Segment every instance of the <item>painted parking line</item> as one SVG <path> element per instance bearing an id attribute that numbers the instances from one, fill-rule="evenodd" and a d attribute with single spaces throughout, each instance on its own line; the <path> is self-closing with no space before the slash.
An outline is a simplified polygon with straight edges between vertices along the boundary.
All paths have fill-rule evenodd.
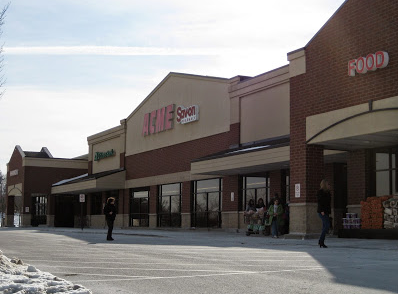
<path id="1" fill-rule="evenodd" d="M 165 271 L 186 272 L 214 272 L 235 273 L 255 273 L 252 271 L 230 270 L 225 270 L 219 269 L 221 270 L 203 269 L 184 269 L 162 268 L 156 268 L 152 269 L 144 268 L 133 268 L 129 267 L 125 268 L 118 268 L 100 267 L 102 268 L 96 267 L 91 267 L 61 266 L 46 266 L 48 267 L 65 268 L 82 269 L 86 269 L 109 270 L 129 270 L 150 271 Z M 87 273 L 76 273 L 85 275 Z M 106 274 L 108 276 L 112 276 L 114 275 L 110 275 Z M 69 272 L 67 273 L 63 273 L 66 274 L 70 274 Z M 92 274 L 88 274 L 86 275 L 90 275 Z M 115 275 L 113 276 L 117 276 L 119 275 Z"/>
<path id="2" fill-rule="evenodd" d="M 290 269 L 286 270 L 259 271 L 245 272 L 241 272 L 221 273 L 217 274 L 195 275 L 174 276 L 170 277 L 142 277 L 144 276 L 139 277 L 135 276 L 134 278 L 108 279 L 92 280 L 75 280 L 72 282 L 77 283 L 98 282 L 121 281 L 135 281 L 144 280 L 167 279 L 180 279 L 191 278 L 210 277 L 221 276 L 244 275 L 248 275 L 270 273 L 296 272 L 300 271 L 317 270 L 327 270 L 323 267 L 319 266 L 320 267 L 315 267 L 304 269 L 298 269 L 294 270 Z M 104 275 L 107 276 L 109 275 Z"/>

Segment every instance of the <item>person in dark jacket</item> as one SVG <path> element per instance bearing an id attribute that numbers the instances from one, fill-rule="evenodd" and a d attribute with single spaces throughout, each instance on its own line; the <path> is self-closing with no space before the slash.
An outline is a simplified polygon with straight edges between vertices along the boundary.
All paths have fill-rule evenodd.
<path id="1" fill-rule="evenodd" d="M 329 214 L 331 213 L 331 196 L 329 183 L 325 180 L 322 180 L 320 184 L 320 189 L 317 193 L 318 208 L 317 209 L 318 214 L 322 221 L 322 231 L 318 242 L 319 246 L 323 248 L 327 248 L 327 247 L 324 242 L 325 242 L 325 238 L 326 234 L 329 230 L 330 224 Z"/>
<path id="2" fill-rule="evenodd" d="M 109 241 L 113 241 L 112 234 L 114 222 L 116 215 L 115 198 L 111 197 L 110 196 L 107 200 L 107 202 L 104 208 L 104 212 L 108 228 L 107 239 Z"/>

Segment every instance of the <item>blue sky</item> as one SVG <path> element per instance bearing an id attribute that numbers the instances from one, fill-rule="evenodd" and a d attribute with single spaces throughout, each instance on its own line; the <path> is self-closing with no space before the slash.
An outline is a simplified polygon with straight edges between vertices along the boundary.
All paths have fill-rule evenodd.
<path id="1" fill-rule="evenodd" d="M 44 146 L 48 148 L 54 157 L 71 158 L 88 152 L 87 137 L 118 125 L 120 120 L 127 117 L 170 71 L 230 78 L 237 75 L 254 76 L 287 64 L 287 53 L 305 46 L 308 42 L 344 1 L 340 0 L 277 0 L 228 1 L 222 0 L 183 1 L 179 0 L 115 0 L 111 1 L 99 0 L 13 0 L 10 5 L 3 28 L 4 57 L 5 93 L 0 102 L 0 169 L 4 174 L 15 145 L 20 145 L 25 151 L 38 151 Z M 6 1 L 0 0 L 0 5 L 5 5 Z"/>

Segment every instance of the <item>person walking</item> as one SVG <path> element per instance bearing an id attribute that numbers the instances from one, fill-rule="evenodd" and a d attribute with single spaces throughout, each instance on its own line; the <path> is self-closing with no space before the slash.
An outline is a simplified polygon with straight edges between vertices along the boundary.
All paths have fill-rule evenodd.
<path id="1" fill-rule="evenodd" d="M 271 225 L 271 233 L 273 238 L 278 238 L 279 234 L 279 228 L 283 223 L 283 217 L 282 219 L 283 210 L 282 206 L 279 202 L 279 198 L 275 198 L 272 205 L 271 204 L 268 211 L 269 215 L 269 221 Z"/>
<path id="2" fill-rule="evenodd" d="M 115 202 L 115 198 L 111 197 L 110 196 L 107 200 L 107 202 L 104 208 L 104 212 L 108 228 L 107 237 L 107 241 L 113 241 L 112 235 L 113 227 L 117 212 L 116 211 Z"/>
<path id="3" fill-rule="evenodd" d="M 325 179 L 321 181 L 319 190 L 317 193 L 317 197 L 318 205 L 317 210 L 318 214 L 322 221 L 322 229 L 318 244 L 321 248 L 328 248 L 325 244 L 325 238 L 326 234 L 329 230 L 330 224 L 329 214 L 331 213 L 331 200 L 330 185 Z"/>

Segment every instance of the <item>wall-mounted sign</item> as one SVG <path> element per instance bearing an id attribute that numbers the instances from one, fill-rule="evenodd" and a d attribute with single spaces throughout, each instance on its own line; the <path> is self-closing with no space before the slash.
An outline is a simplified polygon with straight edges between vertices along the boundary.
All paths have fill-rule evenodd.
<path id="1" fill-rule="evenodd" d="M 79 201 L 80 203 L 84 203 L 85 201 L 85 194 L 79 194 Z"/>
<path id="2" fill-rule="evenodd" d="M 167 106 L 151 112 L 144 115 L 144 122 L 142 131 L 142 135 L 145 136 L 156 133 L 171 129 L 173 128 L 174 112 L 175 107 L 174 103 Z"/>
<path id="3" fill-rule="evenodd" d="M 115 154 L 117 153 L 113 150 L 115 149 L 111 149 L 111 150 L 104 152 L 96 152 L 95 154 L 94 161 L 101 161 L 99 160 L 109 157 L 117 155 Z"/>
<path id="4" fill-rule="evenodd" d="M 195 105 L 193 105 L 186 108 L 183 106 L 178 106 L 177 109 L 177 115 L 176 119 L 178 123 L 183 124 L 184 124 L 199 120 L 199 106 Z"/>
<path id="5" fill-rule="evenodd" d="M 17 176 L 19 172 L 19 170 L 17 169 L 15 170 L 10 171 L 10 177 L 15 176 Z"/>
<path id="6" fill-rule="evenodd" d="M 348 75 L 351 76 L 355 76 L 355 72 L 362 74 L 368 73 L 366 72 L 369 71 L 374 71 L 379 68 L 383 68 L 387 66 L 389 61 L 389 56 L 387 52 L 381 51 L 379 51 L 374 54 L 369 54 L 365 57 L 359 57 L 356 59 L 350 60 L 348 63 Z"/>
<path id="7" fill-rule="evenodd" d="M 295 184 L 295 198 L 300 198 L 301 194 L 300 196 L 300 184 Z"/>

